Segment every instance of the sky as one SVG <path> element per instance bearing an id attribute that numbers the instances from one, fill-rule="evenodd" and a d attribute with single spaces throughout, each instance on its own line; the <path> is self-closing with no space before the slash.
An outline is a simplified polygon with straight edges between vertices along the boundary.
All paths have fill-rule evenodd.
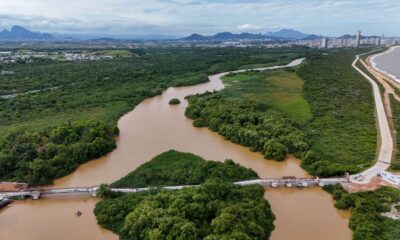
<path id="1" fill-rule="evenodd" d="M 94 34 L 127 36 L 152 35 L 185 36 L 192 33 L 209 34 L 225 31 L 262 33 L 287 28 L 299 30 L 303 32 L 328 36 L 338 36 L 349 33 L 353 34 L 359 29 L 366 35 L 373 35 L 400 36 L 400 0 L 254 0 L 111 0 L 0 0 L 0 29 L 8 29 L 14 25 L 19 25 L 35 31 L 77 34 Z"/>

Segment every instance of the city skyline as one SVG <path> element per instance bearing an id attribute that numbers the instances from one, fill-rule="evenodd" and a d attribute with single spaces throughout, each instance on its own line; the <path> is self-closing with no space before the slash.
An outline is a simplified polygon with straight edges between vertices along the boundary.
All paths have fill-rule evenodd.
<path id="1" fill-rule="evenodd" d="M 135 0 L 100 1 L 90 0 L 84 2 L 75 0 L 66 1 L 62 0 L 53 1 L 47 0 L 28 1 L 16 0 L 2 0 L 0 4 L 0 29 L 8 29 L 14 25 L 20 25 L 36 31 L 78 34 L 135 35 L 159 34 L 173 36 L 184 36 L 191 33 L 210 34 L 228 31 L 237 33 L 242 32 L 263 33 L 286 28 L 298 30 L 305 33 L 329 36 L 338 36 L 349 33 L 354 34 L 358 29 L 362 29 L 365 35 L 372 35 L 399 36 L 400 32 L 397 27 L 400 23 L 400 19 L 396 16 L 400 9 L 400 3 L 386 0 L 373 1 L 341 0 L 336 1 L 328 0 L 295 1 L 291 0 L 280 1 L 274 0 L 269 1 L 251 0 L 223 0 L 209 1 L 187 0 L 154 0 L 143 2 Z"/>

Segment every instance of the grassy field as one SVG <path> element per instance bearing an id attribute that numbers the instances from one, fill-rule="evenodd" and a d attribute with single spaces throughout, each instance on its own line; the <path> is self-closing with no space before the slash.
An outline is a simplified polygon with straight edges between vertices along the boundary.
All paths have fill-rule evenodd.
<path id="1" fill-rule="evenodd" d="M 302 79 L 298 77 L 295 71 L 291 70 L 269 70 L 271 71 L 257 72 L 252 71 L 248 72 L 235 74 L 231 76 L 226 76 L 222 79 L 226 85 L 227 83 L 226 94 L 239 98 L 244 98 L 261 102 L 276 106 L 280 110 L 286 113 L 295 120 L 302 124 L 306 123 L 311 117 L 310 107 L 303 97 L 302 91 L 303 83 Z"/>
<path id="2" fill-rule="evenodd" d="M 127 50 L 106 50 L 104 51 L 97 51 L 92 53 L 92 55 L 103 55 L 115 57 L 126 57 L 137 56 L 131 52 Z"/>

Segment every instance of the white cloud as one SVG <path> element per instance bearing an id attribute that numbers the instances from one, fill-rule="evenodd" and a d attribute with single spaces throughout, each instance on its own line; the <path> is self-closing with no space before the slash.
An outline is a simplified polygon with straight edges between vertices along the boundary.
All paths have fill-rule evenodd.
<path id="1" fill-rule="evenodd" d="M 239 30 L 244 31 L 251 31 L 260 30 L 261 28 L 262 27 L 250 24 L 242 24 L 244 25 L 240 25 L 236 28 Z"/>

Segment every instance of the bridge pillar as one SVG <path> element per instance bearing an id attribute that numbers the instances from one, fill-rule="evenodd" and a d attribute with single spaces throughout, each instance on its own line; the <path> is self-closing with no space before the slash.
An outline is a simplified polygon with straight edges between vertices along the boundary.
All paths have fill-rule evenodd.
<path id="1" fill-rule="evenodd" d="M 40 197 L 40 192 L 34 192 L 31 194 L 31 198 L 34 200 L 38 200 Z"/>
<path id="2" fill-rule="evenodd" d="M 91 193 L 92 198 L 93 197 L 97 197 L 97 191 L 96 190 L 92 190 Z"/>

